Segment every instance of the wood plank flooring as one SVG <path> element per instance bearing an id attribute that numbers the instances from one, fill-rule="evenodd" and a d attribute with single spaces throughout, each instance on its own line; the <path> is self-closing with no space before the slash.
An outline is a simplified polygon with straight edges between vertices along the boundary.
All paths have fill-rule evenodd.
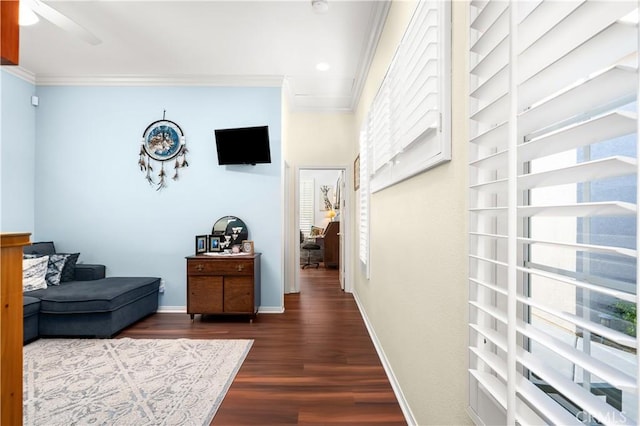
<path id="1" fill-rule="evenodd" d="M 252 324 L 245 318 L 197 316 L 193 324 L 187 314 L 156 314 L 123 331 L 118 337 L 147 338 L 254 339 L 254 344 L 213 420 L 212 425 L 293 425 L 297 424 L 366 425 L 406 425 L 405 420 L 352 296 L 340 290 L 337 270 L 320 268 L 303 270 L 301 274 L 301 294 L 285 295 L 285 314 L 259 314 Z"/>

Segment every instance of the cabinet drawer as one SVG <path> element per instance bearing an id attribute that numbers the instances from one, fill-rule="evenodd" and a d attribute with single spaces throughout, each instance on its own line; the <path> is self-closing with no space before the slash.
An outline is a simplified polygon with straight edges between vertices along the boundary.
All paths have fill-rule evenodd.
<path id="1" fill-rule="evenodd" d="M 224 259 L 224 261 L 191 259 L 187 263 L 187 275 L 253 275 L 254 271 L 254 264 L 252 259 Z"/>

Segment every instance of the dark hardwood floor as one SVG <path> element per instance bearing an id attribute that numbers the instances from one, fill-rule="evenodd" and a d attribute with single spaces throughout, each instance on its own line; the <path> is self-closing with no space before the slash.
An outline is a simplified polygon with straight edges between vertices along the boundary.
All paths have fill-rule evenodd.
<path id="1" fill-rule="evenodd" d="M 337 270 L 320 268 L 305 269 L 301 274 L 301 294 L 285 295 L 285 314 L 259 314 L 252 324 L 245 318 L 197 316 L 193 324 L 187 314 L 156 314 L 123 331 L 118 337 L 147 338 L 253 339 L 254 343 L 217 413 L 212 425 L 292 425 L 296 424 L 393 425 L 406 424 L 402 413 L 352 296 L 340 290 Z"/>

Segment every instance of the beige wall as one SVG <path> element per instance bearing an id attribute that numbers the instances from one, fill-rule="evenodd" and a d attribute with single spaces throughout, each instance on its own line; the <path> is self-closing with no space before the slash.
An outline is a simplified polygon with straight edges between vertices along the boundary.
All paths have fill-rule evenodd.
<path id="1" fill-rule="evenodd" d="M 353 113 L 319 113 L 297 112 L 292 111 L 287 97 L 283 96 L 282 127 L 283 158 L 289 168 L 289 173 L 285 177 L 285 187 L 290 207 L 286 213 L 287 216 L 285 222 L 289 224 L 289 240 L 287 246 L 293 248 L 298 244 L 299 238 L 295 217 L 295 199 L 296 189 L 299 184 L 296 169 L 303 167 L 348 167 L 347 174 L 352 173 L 350 168 L 356 156 L 357 139 L 355 129 L 355 122 Z M 285 293 L 293 292 L 295 275 L 299 262 L 295 255 L 295 249 L 287 251 L 287 258 L 285 262 Z"/>
<path id="2" fill-rule="evenodd" d="M 467 2 L 452 2 L 453 34 L 453 70 L 452 161 L 373 195 L 371 199 L 371 237 L 371 272 L 369 281 L 362 273 L 358 261 L 353 264 L 356 274 L 355 293 L 370 322 L 416 421 L 421 425 L 433 424 L 444 425 L 471 423 L 465 411 L 467 404 L 467 255 L 466 221 L 467 179 L 467 117 L 466 96 L 468 89 L 466 49 L 468 37 L 466 32 Z M 387 22 L 356 116 L 359 124 L 367 111 L 415 6 L 415 2 L 397 1 L 392 4 Z"/>
<path id="3" fill-rule="evenodd" d="M 355 277 L 354 292 L 391 367 L 415 421 L 421 425 L 447 425 L 472 424 L 465 411 L 467 404 L 467 231 L 467 105 L 468 81 L 466 52 L 468 37 L 466 32 L 468 11 L 466 2 L 452 2 L 453 36 L 453 64 L 452 161 L 373 195 L 371 201 L 371 277 L 369 281 L 362 273 L 357 252 L 357 232 L 353 235 L 352 267 Z M 294 200 L 296 181 L 295 171 L 298 167 L 351 165 L 358 152 L 358 136 L 360 125 L 379 86 L 415 7 L 415 1 L 394 1 L 356 112 L 340 114 L 295 113 L 290 110 L 288 100 L 283 99 L 283 156 L 292 171 L 288 188 L 288 199 Z M 292 258 L 288 265 L 286 289 L 290 289 L 297 263 Z M 358 204 L 356 192 L 351 223 L 357 231 Z M 290 223 L 294 226 L 295 205 L 292 201 L 288 212 Z M 292 235 L 290 248 L 296 243 Z"/>

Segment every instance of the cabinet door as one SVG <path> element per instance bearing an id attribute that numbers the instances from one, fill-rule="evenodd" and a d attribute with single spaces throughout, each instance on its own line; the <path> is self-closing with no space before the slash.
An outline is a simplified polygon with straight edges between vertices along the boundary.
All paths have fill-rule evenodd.
<path id="1" fill-rule="evenodd" d="M 223 276 L 188 276 L 188 313 L 219 313 L 223 312 Z"/>
<path id="2" fill-rule="evenodd" d="M 226 276 L 224 282 L 224 312 L 237 313 L 254 313 L 254 298 L 253 294 L 254 284 L 253 277 L 243 276 Z"/>

